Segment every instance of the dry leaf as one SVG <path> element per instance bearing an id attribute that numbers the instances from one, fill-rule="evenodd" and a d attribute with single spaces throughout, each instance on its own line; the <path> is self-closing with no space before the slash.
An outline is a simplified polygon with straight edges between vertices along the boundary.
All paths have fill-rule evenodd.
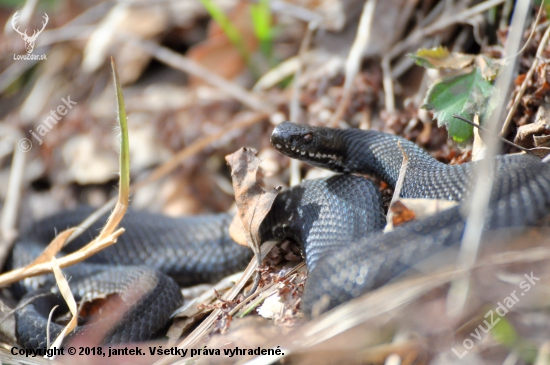
<path id="1" fill-rule="evenodd" d="M 394 227 L 395 227 L 412 220 L 416 218 L 415 213 L 404 205 L 401 201 L 396 201 L 390 208 L 392 213 L 391 218 L 392 216 L 392 223 Z"/>
<path id="2" fill-rule="evenodd" d="M 405 198 L 401 198 L 392 203 L 387 217 L 388 223 L 383 232 L 389 232 L 396 226 L 407 222 L 413 219 L 423 219 L 430 216 L 451 208 L 459 204 L 457 201 L 453 201 L 441 199 L 427 199 Z M 396 222 L 395 215 L 397 215 L 397 224 Z"/>
<path id="3" fill-rule="evenodd" d="M 535 134 L 540 134 L 546 131 L 545 125 L 537 123 L 531 123 L 518 127 L 516 136 L 513 142 L 523 147 L 530 148 L 534 146 L 534 140 Z"/>
<path id="4" fill-rule="evenodd" d="M 248 243 L 247 237 L 240 215 L 235 215 L 230 225 L 229 229 L 229 233 L 231 237 L 234 241 L 240 245 L 245 246 L 249 246 Z"/>
<path id="5" fill-rule="evenodd" d="M 520 126 L 519 126 L 513 142 L 528 149 L 528 152 L 542 158 L 544 158 L 550 154 L 550 135 L 548 135 L 548 121 L 550 117 L 550 104 L 544 101 L 539 108 L 535 117 L 535 121 L 536 122 Z"/>
<path id="6" fill-rule="evenodd" d="M 257 181 L 257 175 L 261 161 L 255 156 L 256 151 L 251 149 L 243 148 L 232 154 L 226 156 L 226 160 L 231 167 L 232 171 L 231 173 L 238 212 L 241 221 L 248 246 L 252 249 L 260 265 L 261 260 L 260 249 L 261 244 L 260 239 L 259 228 L 263 220 L 271 208 L 274 200 L 281 188 L 282 187 L 278 187 L 269 192 L 264 191 Z"/>

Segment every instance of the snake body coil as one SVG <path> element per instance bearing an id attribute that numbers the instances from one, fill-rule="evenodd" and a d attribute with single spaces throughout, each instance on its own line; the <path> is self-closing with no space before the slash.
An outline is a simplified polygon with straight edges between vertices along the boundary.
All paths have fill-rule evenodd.
<path id="1" fill-rule="evenodd" d="M 315 306 L 321 312 L 384 284 L 410 267 L 445 248 L 459 243 L 463 233 L 465 220 L 459 206 L 429 218 L 407 224 L 383 235 L 379 233 L 384 224 L 380 193 L 368 179 L 346 174 L 324 179 L 307 181 L 279 195 L 261 227 L 262 239 L 291 238 L 299 242 L 306 257 L 309 273 L 303 300 L 304 310 L 309 314 Z M 181 285 L 213 280 L 243 267 L 250 258 L 249 250 L 233 244 L 227 235 L 228 215 L 221 215 L 196 218 L 176 219 L 143 213 L 129 212 L 122 223 L 126 230 L 115 246 L 66 271 L 74 278 L 85 277 L 87 285 L 114 287 L 112 270 L 117 270 L 118 276 L 124 277 L 123 272 L 133 272 L 125 282 L 133 283 L 141 276 L 148 282 L 165 281 L 164 287 L 176 286 L 163 272 L 172 277 Z M 275 148 L 288 156 L 301 159 L 310 164 L 344 173 L 353 172 L 371 174 L 394 186 L 397 180 L 403 157 L 397 142 L 410 158 L 401 197 L 461 200 L 468 196 L 477 163 L 449 166 L 438 162 L 417 146 L 402 138 L 374 131 L 346 130 L 312 127 L 285 122 L 275 128 L 271 140 Z M 495 178 L 485 228 L 534 225 L 550 211 L 550 167 L 532 155 L 498 157 L 493 164 Z M 14 249 L 12 266 L 17 267 L 29 262 L 54 235 L 54 227 L 59 230 L 79 223 L 89 212 L 61 214 L 36 224 L 20 238 Z M 102 343 L 135 341 L 151 338 L 165 323 L 169 315 L 182 300 L 170 289 L 172 299 L 158 321 L 149 316 L 144 323 L 127 328 L 128 322 L 137 323 L 137 318 L 122 320 L 118 329 L 111 329 Z M 19 340 L 25 347 L 40 347 L 44 341 L 43 316 L 52 307 L 36 299 L 16 315 Z M 38 287 L 34 280 L 31 285 L 19 285 L 20 290 L 33 293 Z M 89 233 L 70 245 L 77 246 L 93 236 Z M 90 291 L 90 286 L 83 285 L 82 289 L 72 289 L 84 295 Z M 51 278 L 42 280 L 42 286 L 52 285 Z M 94 275 L 101 277 L 102 285 Z M 98 225 L 91 232 L 97 233 Z M 120 265 L 131 265 L 129 269 Z"/>
<path id="2" fill-rule="evenodd" d="M 214 282 L 245 267 L 252 256 L 250 249 L 235 244 L 228 234 L 228 228 L 232 215 L 222 214 L 183 218 L 173 218 L 157 214 L 129 211 L 124 217 L 121 224 L 126 230 L 116 243 L 79 264 L 63 269 L 76 300 L 91 296 L 116 294 L 121 298 L 120 308 L 126 311 L 123 318 L 103 318 L 102 322 L 109 327 L 118 322 L 117 327 L 105 329 L 101 324 L 79 328 L 73 335 L 88 333 L 95 329 L 98 333 L 97 341 L 105 344 L 143 341 L 153 338 L 165 325 L 174 311 L 182 304 L 183 300 L 177 284 L 184 286 L 207 282 Z M 63 301 L 59 294 L 36 296 L 38 290 L 56 285 L 52 274 L 39 277 L 27 279 L 14 286 L 15 293 L 19 296 L 28 293 L 24 300 L 30 298 L 32 302 L 15 312 L 16 324 L 16 334 L 21 345 L 27 348 L 43 348 L 46 344 L 46 330 L 48 314 L 55 304 L 63 305 Z M 54 233 L 79 224 L 94 211 L 89 208 L 82 208 L 77 210 L 62 212 L 32 225 L 28 230 L 23 232 L 14 247 L 10 260 L 10 267 L 20 267 L 29 263 L 41 253 L 45 246 L 55 237 Z M 86 244 L 98 234 L 108 216 L 104 216 L 65 248 L 65 253 L 74 251 Z M 53 322 L 51 328 L 52 342 L 63 328 Z M 135 298 L 135 288 L 140 289 L 143 298 Z M 133 302 L 138 299 L 136 307 Z"/>
<path id="3" fill-rule="evenodd" d="M 402 138 L 375 131 L 366 131 L 354 129 L 343 130 L 308 126 L 285 122 L 277 125 L 270 140 L 277 150 L 286 155 L 303 160 L 309 164 L 339 172 L 371 174 L 387 182 L 392 188 L 396 184 L 403 159 L 403 153 L 399 147 L 398 142 L 409 158 L 401 197 L 414 198 L 434 198 L 454 200 L 462 200 L 467 197 L 473 184 L 472 178 L 479 164 L 474 162 L 450 166 L 439 162 L 413 143 Z M 318 311 L 326 310 L 384 284 L 415 264 L 448 247 L 459 244 L 464 231 L 465 221 L 463 204 L 431 217 L 404 225 L 387 234 L 355 235 L 355 241 L 343 248 L 327 254 L 327 259 L 322 261 L 307 279 L 313 283 L 306 288 L 303 299 L 305 312 L 310 312 L 316 303 L 325 303 Z M 509 155 L 496 157 L 492 166 L 494 170 L 494 181 L 484 228 L 486 230 L 504 227 L 520 227 L 535 225 L 550 213 L 550 166 L 533 155 Z"/>

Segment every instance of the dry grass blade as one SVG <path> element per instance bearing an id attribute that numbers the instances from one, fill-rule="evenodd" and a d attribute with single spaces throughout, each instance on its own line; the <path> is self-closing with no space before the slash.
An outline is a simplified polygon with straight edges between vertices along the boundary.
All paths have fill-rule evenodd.
<path id="1" fill-rule="evenodd" d="M 385 232 L 389 231 L 393 229 L 392 219 L 393 215 L 392 207 L 396 202 L 399 199 L 405 178 L 408 166 L 409 160 L 408 156 L 402 147 L 400 142 L 398 142 L 398 147 L 401 151 L 403 155 L 402 165 L 401 165 L 399 174 L 397 182 L 395 187 L 393 196 L 389 207 L 387 221 L 387 225 L 384 230 Z"/>
<path id="2" fill-rule="evenodd" d="M 46 348 L 51 348 L 50 343 L 51 345 L 50 333 L 50 329 L 53 316 L 53 314 L 58 307 L 58 305 L 55 305 L 50 311 L 48 318 L 48 321 L 46 331 Z"/>
<path id="3" fill-rule="evenodd" d="M 487 122 L 486 127 L 489 131 L 486 141 L 486 158 L 480 161 L 476 181 L 469 203 L 468 216 L 466 222 L 457 265 L 466 271 L 474 265 L 481 241 L 481 237 L 493 183 L 494 172 L 491 166 L 499 145 L 497 136 L 498 124 L 505 107 L 504 96 L 512 82 L 515 61 L 504 66 L 495 83 L 495 89 L 504 91 L 492 94 L 489 104 L 497 106 Z M 511 25 L 512 30 L 506 42 L 506 54 L 517 54 L 528 15 L 529 3 L 518 4 L 514 13 Z M 447 306 L 448 313 L 461 314 L 466 300 L 469 287 L 469 275 L 454 280 L 448 297 Z"/>
<path id="4" fill-rule="evenodd" d="M 71 266 L 86 259 L 115 243 L 117 238 L 125 231 L 122 227 L 111 234 L 108 235 L 101 240 L 94 240 L 81 249 L 61 258 L 57 261 L 60 268 Z M 16 269 L 0 275 L 0 286 L 6 286 L 23 279 L 29 277 L 40 275 L 51 272 L 51 266 L 49 262 L 43 262 L 37 264 L 31 265 L 21 268 Z"/>
<path id="5" fill-rule="evenodd" d="M 51 346 L 51 348 L 60 348 L 64 338 L 69 333 L 76 328 L 78 319 L 78 314 L 77 305 L 75 300 L 73 296 L 68 283 L 66 279 L 62 273 L 60 268 L 55 258 L 52 258 L 51 263 L 52 269 L 55 276 L 56 282 L 63 297 L 70 311 L 72 316 L 68 324 L 64 328 L 60 334 L 56 339 Z"/>
<path id="6" fill-rule="evenodd" d="M 111 58 L 111 64 L 113 72 L 113 77 L 117 100 L 118 119 L 120 130 L 120 158 L 119 167 L 120 171 L 119 184 L 119 191 L 118 200 L 113 211 L 110 216 L 106 224 L 98 236 L 98 240 L 102 240 L 107 235 L 111 234 L 116 228 L 122 219 L 127 209 L 129 200 L 129 187 L 130 183 L 129 170 L 129 142 L 127 120 L 125 106 L 119 78 L 115 63 L 113 58 Z"/>
<path id="7" fill-rule="evenodd" d="M 71 228 L 62 232 L 54 238 L 54 239 L 46 248 L 29 266 L 51 261 L 55 256 L 64 246 L 67 239 L 72 235 L 76 228 Z"/>
<path id="8" fill-rule="evenodd" d="M 537 357 L 535 361 L 534 365 L 548 365 L 550 362 L 550 341 L 545 341 L 539 349 Z"/>

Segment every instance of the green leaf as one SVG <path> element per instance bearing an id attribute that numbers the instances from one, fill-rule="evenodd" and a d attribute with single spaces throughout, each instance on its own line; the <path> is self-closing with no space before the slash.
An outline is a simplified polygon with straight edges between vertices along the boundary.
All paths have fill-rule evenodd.
<path id="1" fill-rule="evenodd" d="M 428 91 L 422 108 L 434 111 L 434 116 L 438 121 L 438 126 L 445 125 L 450 136 L 457 142 L 464 142 L 473 136 L 473 127 L 459 120 L 453 118 L 453 114 L 457 114 L 471 121 L 476 113 L 481 116 L 489 115 L 491 109 L 487 104 L 488 99 L 494 91 L 493 85 L 484 79 L 478 68 L 469 73 L 444 77 L 433 84 Z"/>

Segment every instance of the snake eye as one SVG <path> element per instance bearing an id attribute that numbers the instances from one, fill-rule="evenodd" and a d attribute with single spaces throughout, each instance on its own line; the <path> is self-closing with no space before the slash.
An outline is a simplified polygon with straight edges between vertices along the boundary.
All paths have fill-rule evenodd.
<path id="1" fill-rule="evenodd" d="M 309 134 L 305 134 L 302 138 L 304 143 L 309 144 L 313 139 L 313 137 L 311 133 L 307 133 Z"/>

